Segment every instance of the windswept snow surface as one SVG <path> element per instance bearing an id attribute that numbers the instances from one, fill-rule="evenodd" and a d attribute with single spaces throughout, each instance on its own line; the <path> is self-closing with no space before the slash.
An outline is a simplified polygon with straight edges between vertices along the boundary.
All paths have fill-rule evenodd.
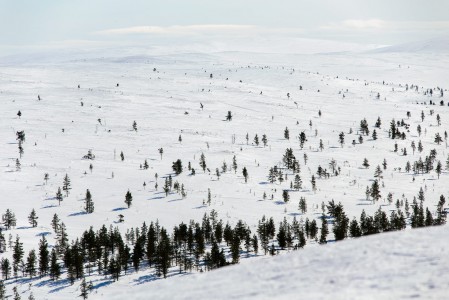
<path id="1" fill-rule="evenodd" d="M 388 233 L 301 250 L 272 258 L 268 258 L 244 264 L 228 267 L 204 274 L 180 277 L 172 280 L 161 280 L 139 284 L 129 287 L 129 283 L 125 281 L 118 284 L 119 288 L 95 295 L 94 299 L 124 299 L 130 295 L 135 299 L 316 299 L 393 299 L 447 299 L 449 295 L 449 283 L 447 279 L 449 263 L 449 244 L 447 240 L 449 233 L 449 227 L 443 226 L 396 233 Z"/>
<path id="2" fill-rule="evenodd" d="M 441 37 L 430 39 L 423 41 L 419 41 L 404 43 L 402 44 L 383 47 L 368 51 L 375 53 L 395 53 L 393 52 L 402 53 L 431 53 L 435 54 L 444 53 L 449 53 L 449 36 L 441 36 Z"/>
<path id="3" fill-rule="evenodd" d="M 181 222 L 200 221 L 204 214 L 215 210 L 224 223 L 234 225 L 240 219 L 247 223 L 255 235 L 261 216 L 273 217 L 277 226 L 285 218 L 291 223 L 295 216 L 299 222 L 315 219 L 320 225 L 321 203 L 333 200 L 342 203 L 349 218 L 359 218 L 362 209 L 370 216 L 380 207 L 389 215 L 398 199 L 411 202 L 421 188 L 425 191 L 425 204 L 433 214 L 440 195 L 448 196 L 449 173 L 445 171 L 438 177 L 436 173 L 414 175 L 404 171 L 407 160 L 412 163 L 436 148 L 438 160 L 445 164 L 448 154 L 446 141 L 438 145 L 434 141 L 436 132 L 442 136 L 449 128 L 448 86 L 449 56 L 418 54 L 274 54 L 242 52 L 178 53 L 132 50 L 87 54 L 85 59 L 59 56 L 52 62 L 48 56 L 42 61 L 0 59 L 0 167 L 1 215 L 10 208 L 17 216 L 17 227 L 3 232 L 6 238 L 20 236 L 26 254 L 37 247 L 41 235 L 46 235 L 50 246 L 54 247 L 56 236 L 49 223 L 55 213 L 67 227 L 69 239 L 75 239 L 91 226 L 97 230 L 104 224 L 118 227 L 123 235 L 127 229 L 157 220 L 170 231 Z M 387 296 L 390 287 L 401 296 L 420 294 L 442 295 L 442 278 L 435 261 L 399 255 L 421 251 L 438 258 L 438 250 L 447 246 L 446 228 L 414 232 L 404 232 L 321 247 L 313 240 L 308 240 L 304 251 L 276 259 L 264 258 L 251 272 L 252 261 L 263 257 L 247 258 L 243 251 L 236 282 L 262 282 L 267 294 L 269 286 L 285 295 L 301 286 L 307 291 L 317 283 L 317 297 L 324 292 L 348 288 L 351 293 L 359 286 L 374 293 L 365 297 Z M 64 273 L 56 284 L 47 277 L 6 281 L 8 296 L 16 284 L 24 299 L 32 291 L 37 299 L 73 299 L 79 295 L 79 281 L 70 286 Z M 138 285 L 155 279 L 155 268 L 144 268 L 123 277 L 116 284 L 106 275 L 89 275 L 96 292 L 91 296 L 114 295 L 119 292 L 133 294 L 134 290 L 151 289 L 153 284 Z M 287 181 L 270 184 L 267 178 L 269 169 L 276 165 L 282 168 L 282 157 L 287 147 L 292 149 L 301 166 L 302 189 L 290 192 L 290 202 L 283 203 L 282 190 L 289 189 L 294 176 L 289 172 Z M 228 292 L 230 296 L 251 296 L 238 287 L 236 291 L 225 284 L 230 278 L 218 278 L 234 268 L 213 272 L 214 292 L 204 298 L 220 297 Z M 386 159 L 388 166 L 381 181 L 381 200 L 375 204 L 365 199 L 365 189 L 373 183 L 374 169 Z M 406 140 L 388 138 L 389 123 L 393 119 L 411 124 Z M 177 270 L 171 269 L 169 279 L 157 285 L 174 291 L 180 283 L 209 278 L 177 275 Z M 173 192 L 166 197 L 161 187 L 169 174 L 186 188 L 187 198 Z M 318 165 L 328 169 L 333 158 L 341 169 L 340 174 L 326 179 L 316 176 Z M 72 189 L 59 206 L 55 196 L 66 173 L 70 177 Z M 84 214 L 85 189 L 90 189 L 95 206 L 94 214 Z M 239 170 L 228 170 L 218 179 L 214 172 L 226 161 L 229 168 L 235 155 Z M 366 118 L 371 134 L 358 143 L 360 121 Z M 38 227 L 31 228 L 26 218 L 33 207 L 38 212 Z M 24 154 L 20 159 L 16 133 L 25 130 Z M 182 159 L 184 172 L 175 177 L 171 167 L 176 159 Z M 268 144 L 256 146 L 253 141 L 256 134 L 267 134 Z M 383 121 L 376 142 L 371 137 L 378 116 Z M 300 197 L 306 197 L 308 210 L 304 215 L 297 209 Z M 203 152 L 210 172 L 201 170 L 198 160 Z M 128 209 L 124 201 L 128 189 L 133 194 L 133 204 Z M 411 151 L 411 141 L 422 142 L 423 152 Z M 302 150 L 299 146 L 298 136 L 303 130 L 308 138 Z M 340 253 L 340 264 L 331 265 L 333 253 Z M 83 159 L 90 148 L 96 157 L 93 161 Z M 282 264 L 291 260 L 296 267 L 280 270 Z M 312 191 L 311 175 L 317 177 L 317 192 Z M 392 270 L 393 262 L 399 263 L 408 271 Z M 242 167 L 248 168 L 249 178 L 246 184 L 242 175 Z M 407 291 L 413 281 L 408 276 L 417 279 L 416 291 Z M 339 132 L 346 133 L 343 148 L 338 141 Z M 212 197 L 211 206 L 204 205 L 210 187 Z M 189 161 L 197 174 L 192 177 L 187 169 Z M 428 88 L 435 88 L 434 96 L 423 95 Z M 227 111 L 232 111 L 233 121 L 225 121 Z M 9 248 L 1 257 L 11 258 L 13 252 Z M 290 129 L 290 140 L 284 139 L 285 127 Z M 397 285 L 392 285 L 387 276 L 396 276 Z M 369 160 L 370 168 L 361 167 L 364 158 Z M 429 104 L 430 100 L 444 102 L 444 106 Z M 418 91 L 405 88 L 406 84 L 418 86 Z M 148 171 L 140 168 L 146 159 L 149 165 Z M 386 199 L 389 192 L 394 196 L 391 205 Z M 118 223 L 118 214 L 124 214 L 124 223 Z M 424 242 L 415 246 L 414 235 Z M 383 267 L 388 271 L 377 274 L 375 269 Z M 345 266 L 355 266 L 357 261 L 361 267 L 357 270 Z M 436 87 L 445 89 L 441 98 Z M 322 152 L 319 148 L 320 138 L 325 146 Z M 441 125 L 437 125 L 436 114 L 441 117 Z M 137 132 L 132 129 L 133 121 L 137 122 Z M 45 172 L 49 174 L 48 182 L 43 181 Z M 416 132 L 419 124 L 422 128 L 421 136 Z M 159 155 L 158 148 L 164 148 L 163 157 Z M 20 160 L 21 168 L 17 170 L 16 159 Z M 254 278 L 244 278 L 250 271 Z M 395 142 L 400 150 L 393 152 Z M 119 159 L 122 150 L 126 160 Z M 407 147 L 407 156 L 400 151 Z"/>

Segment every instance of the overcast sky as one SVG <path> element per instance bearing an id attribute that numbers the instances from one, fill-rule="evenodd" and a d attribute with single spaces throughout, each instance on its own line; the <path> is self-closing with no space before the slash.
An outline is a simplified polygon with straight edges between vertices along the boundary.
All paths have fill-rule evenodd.
<path id="1" fill-rule="evenodd" d="M 124 1 L 112 0 L 0 0 L 0 50 L 4 53 L 16 49 L 50 45 L 58 45 L 91 42 L 100 42 L 146 40 L 150 41 L 154 38 L 169 38 L 216 35 L 270 35 L 328 39 L 370 44 L 394 44 L 445 35 L 449 34 L 449 0 L 443 0 L 284 0 L 158 0 L 128 0 Z"/>

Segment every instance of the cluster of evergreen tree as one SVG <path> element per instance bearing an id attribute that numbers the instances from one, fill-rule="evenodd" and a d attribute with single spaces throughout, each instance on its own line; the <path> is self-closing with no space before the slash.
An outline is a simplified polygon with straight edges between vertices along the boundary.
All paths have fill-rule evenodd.
<path id="1" fill-rule="evenodd" d="M 117 227 L 108 229 L 103 225 L 97 232 L 91 228 L 69 244 L 65 227 L 55 213 L 51 224 L 56 234 L 56 243 L 50 252 L 48 243 L 44 235 L 40 240 L 37 253 L 32 249 L 26 257 L 18 235 L 12 248 L 12 263 L 6 258 L 2 258 L 0 265 L 3 279 L 8 280 L 13 272 L 14 277 L 25 276 L 33 277 L 49 275 L 52 280 L 58 280 L 64 272 L 72 284 L 86 275 L 94 272 L 105 275 L 117 280 L 131 268 L 136 272 L 143 268 L 154 268 L 155 275 L 166 277 L 170 269 L 178 266 L 179 272 L 197 270 L 210 270 L 234 263 L 238 263 L 242 252 L 258 254 L 259 244 L 265 254 L 269 253 L 273 255 L 284 249 L 299 249 L 305 247 L 307 239 L 318 241 L 318 233 L 321 232 L 319 243 L 326 244 L 329 231 L 327 218 L 330 218 L 334 236 L 337 241 L 347 238 L 405 229 L 408 221 L 401 210 L 391 212 L 389 217 L 379 208 L 373 216 L 367 216 L 363 210 L 358 222 L 355 218 L 350 222 L 341 203 L 336 204 L 333 200 L 326 205 L 322 205 L 323 213 L 327 207 L 328 214 L 321 217 L 321 230 L 315 219 L 298 222 L 295 217 L 290 224 L 285 217 L 279 225 L 277 231 L 273 218 L 263 217 L 258 223 L 256 235 L 252 233 L 248 225 L 239 220 L 234 227 L 218 219 L 215 211 L 204 215 L 202 222 L 191 221 L 187 224 L 182 223 L 174 227 L 172 235 L 157 222 L 128 230 L 123 238 Z M 419 192 L 420 205 L 414 200 L 410 217 L 411 228 L 439 225 L 446 223 L 445 200 L 444 196 L 440 197 L 435 218 L 428 208 L 423 209 L 424 193 Z"/>
<path id="2" fill-rule="evenodd" d="M 296 158 L 293 152 L 292 148 L 287 148 L 283 156 L 282 160 L 284 165 L 287 170 L 291 170 L 292 174 L 296 174 L 295 177 L 295 184 L 291 183 L 291 188 L 298 190 L 302 188 L 302 181 L 299 175 L 301 168 L 299 162 Z M 287 174 L 282 172 L 282 168 L 275 165 L 269 169 L 268 180 L 270 183 L 274 183 L 278 181 L 281 183 L 287 179 Z"/>
<path id="3" fill-rule="evenodd" d="M 369 128 L 368 123 L 366 119 L 362 119 L 364 120 L 361 120 L 360 125 L 360 130 L 361 134 L 366 135 L 368 136 L 369 134 Z"/>
<path id="4" fill-rule="evenodd" d="M 16 221 L 17 221 L 14 213 L 9 209 L 7 209 L 5 213 L 5 214 L 2 215 L 2 220 L 4 227 L 8 230 L 16 226 Z"/>
<path id="5" fill-rule="evenodd" d="M 434 164 L 436 160 L 436 157 L 437 153 L 436 149 L 432 149 L 429 154 L 430 155 L 426 156 L 424 160 L 420 157 L 418 160 L 413 162 L 412 169 L 415 175 L 416 174 L 420 174 L 430 173 L 430 171 L 434 170 Z M 408 163 L 405 168 L 408 173 L 410 170 L 410 163 Z M 438 166 L 439 172 L 438 174 L 440 174 L 442 170 L 442 166 L 440 162 L 439 168 Z"/>
<path id="6" fill-rule="evenodd" d="M 434 217 L 428 208 L 424 209 L 423 205 L 424 199 L 418 195 L 420 201 L 419 206 L 415 197 L 411 206 L 412 210 L 410 218 L 410 223 L 412 228 L 415 228 L 428 226 L 441 225 L 446 223 L 446 213 L 443 208 L 445 204 L 445 197 L 441 194 L 437 207 L 436 216 Z"/>
<path id="7" fill-rule="evenodd" d="M 288 148 L 285 150 L 285 154 L 283 156 L 282 160 L 286 168 L 290 170 L 290 169 L 294 171 L 297 170 L 299 170 L 299 164 L 294 155 L 293 152 L 292 148 Z"/>
<path id="8" fill-rule="evenodd" d="M 330 178 L 330 175 L 328 171 L 326 170 L 328 169 L 323 169 L 320 164 L 317 169 L 317 174 L 319 177 L 320 178 Z"/>
<path id="9" fill-rule="evenodd" d="M 341 203 L 337 204 L 335 204 L 334 200 L 331 200 L 327 206 L 327 209 L 329 214 L 334 220 L 333 227 L 333 231 L 335 239 L 336 240 L 342 240 L 347 237 L 348 230 L 349 226 L 349 220 L 344 211 Z"/>
<path id="10" fill-rule="evenodd" d="M 284 180 L 284 175 L 281 168 L 278 168 L 278 166 L 275 166 L 269 169 L 268 179 L 270 183 L 274 183 L 277 182 L 278 179 L 281 184 Z"/>
<path id="11" fill-rule="evenodd" d="M 389 137 L 392 139 L 400 139 L 404 140 L 406 139 L 406 135 L 405 132 L 400 132 L 399 128 L 402 127 L 406 127 L 406 129 L 408 128 L 408 124 L 405 123 L 403 119 L 402 120 L 401 122 L 397 121 L 397 123 L 394 119 L 390 122 Z"/>
<path id="12" fill-rule="evenodd" d="M 277 233 L 273 218 L 268 219 L 264 217 L 260 220 L 257 229 L 257 234 L 253 234 L 248 226 L 241 220 L 233 227 L 228 224 L 224 225 L 222 220 L 218 220 L 216 212 L 212 211 L 209 215 L 205 214 L 201 223 L 192 221 L 188 224 L 182 223 L 174 227 L 172 234 L 158 224 L 151 222 L 148 227 L 145 223 L 139 228 L 133 228 L 126 233 L 124 240 L 117 227 L 108 229 L 103 225 L 98 231 L 94 231 L 92 227 L 69 244 L 64 223 L 55 215 L 52 221 L 52 226 L 56 234 L 56 245 L 50 250 L 48 243 L 44 235 L 39 243 L 38 252 L 31 250 L 25 260 L 23 246 L 18 236 L 14 244 L 12 265 L 6 257 L 0 262 L 3 279 L 9 279 L 12 271 L 16 278 L 20 275 L 32 277 L 49 275 L 52 280 L 58 280 L 63 272 L 72 284 L 79 279 L 83 279 L 85 275 L 95 273 L 107 275 L 117 281 L 122 273 L 126 274 L 131 267 L 136 271 L 144 267 L 154 268 L 156 275 L 166 277 L 170 268 L 178 266 L 180 271 L 209 270 L 221 267 L 232 263 L 238 263 L 242 252 L 258 254 L 259 243 L 265 253 L 275 254 L 278 250 L 303 248 L 306 243 L 306 237 L 315 238 L 317 231 L 315 219 L 309 224 L 308 219 L 305 226 L 294 219 L 292 224 L 288 223 L 286 219 L 280 223 Z"/>

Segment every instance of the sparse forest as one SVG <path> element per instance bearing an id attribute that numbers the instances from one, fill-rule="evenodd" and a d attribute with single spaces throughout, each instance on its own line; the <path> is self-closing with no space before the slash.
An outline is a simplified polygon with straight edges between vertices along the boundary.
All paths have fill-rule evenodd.
<path id="1" fill-rule="evenodd" d="M 370 74 L 370 66 L 358 77 L 351 76 L 351 69 L 317 71 L 299 61 L 264 62 L 260 56 L 246 63 L 209 62 L 193 57 L 176 65 L 172 60 L 159 64 L 138 60 L 125 66 L 112 60 L 83 62 L 69 77 L 61 77 L 57 66 L 49 67 L 45 74 L 36 67 L 26 90 L 21 82 L 0 76 L 3 119 L 0 134 L 5 143 L 2 149 L 2 185 L 5 199 L 2 203 L 0 234 L 0 300 L 21 293 L 31 297 L 38 287 L 57 293 L 55 286 L 74 287 L 83 300 L 115 281 L 130 277 L 137 283 L 187 273 L 205 272 L 239 262 L 311 248 L 318 252 L 328 244 L 388 232 L 443 225 L 448 211 L 446 183 L 449 177 L 448 125 L 449 111 L 446 89 L 437 84 L 421 83 L 416 74 L 396 66 L 408 83 L 389 80 Z M 24 78 L 28 68 L 13 69 L 15 78 Z M 99 68 L 85 67 L 90 62 Z M 25 282 L 31 286 L 25 292 Z"/>

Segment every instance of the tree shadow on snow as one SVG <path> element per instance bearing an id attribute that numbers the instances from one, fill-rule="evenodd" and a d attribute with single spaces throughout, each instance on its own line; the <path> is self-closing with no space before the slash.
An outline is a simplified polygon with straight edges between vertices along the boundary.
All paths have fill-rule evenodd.
<path id="1" fill-rule="evenodd" d="M 169 200 L 166 202 L 175 202 L 184 200 L 181 198 L 176 199 Z"/>
<path id="2" fill-rule="evenodd" d="M 120 211 L 128 209 L 125 207 L 117 207 L 119 208 L 115 208 L 111 210 L 115 212 L 116 211 Z"/>
<path id="3" fill-rule="evenodd" d="M 58 207 L 56 206 L 58 205 L 52 204 L 48 205 L 42 207 L 43 209 L 48 208 Z"/>
<path id="4" fill-rule="evenodd" d="M 109 285 L 113 283 L 115 281 L 111 280 L 105 280 L 107 281 L 103 281 L 97 284 L 93 284 L 92 288 L 94 289 L 98 289 Z"/>
<path id="5" fill-rule="evenodd" d="M 71 284 L 69 284 L 67 285 L 58 287 L 49 291 L 49 293 L 55 293 L 60 291 L 66 288 L 71 286 Z"/>
<path id="6" fill-rule="evenodd" d="M 144 275 L 134 280 L 135 285 L 139 285 L 145 283 L 161 279 L 159 277 L 153 274 L 147 274 L 149 275 Z"/>
<path id="7" fill-rule="evenodd" d="M 78 212 L 67 215 L 70 217 L 73 216 L 77 216 L 87 214 L 86 212 L 82 211 L 83 212 Z"/>
<path id="8" fill-rule="evenodd" d="M 38 236 L 42 236 L 40 237 L 44 236 L 44 237 L 48 235 L 51 235 L 51 232 L 45 231 L 46 232 L 41 232 L 35 235 Z"/>
<path id="9" fill-rule="evenodd" d="M 12 285 L 12 284 L 16 285 L 18 284 L 23 285 L 29 283 L 30 283 L 35 280 L 36 280 L 36 278 L 32 278 L 24 277 L 22 278 L 10 278 L 9 282 L 6 282 L 5 280 L 5 285 Z"/>
<path id="10" fill-rule="evenodd" d="M 34 228 L 31 226 L 22 226 L 15 228 L 19 230 L 26 229 Z"/>
<path id="11" fill-rule="evenodd" d="M 48 292 L 51 293 L 55 293 L 60 291 L 66 288 L 71 286 L 70 281 L 67 279 L 58 280 L 54 281 L 50 279 L 48 279 L 35 284 L 36 288 L 37 287 L 47 286 L 54 289 L 52 289 Z"/>
<path id="12" fill-rule="evenodd" d="M 193 207 L 193 209 L 199 209 L 207 207 L 206 205 L 199 205 L 201 206 Z"/>

